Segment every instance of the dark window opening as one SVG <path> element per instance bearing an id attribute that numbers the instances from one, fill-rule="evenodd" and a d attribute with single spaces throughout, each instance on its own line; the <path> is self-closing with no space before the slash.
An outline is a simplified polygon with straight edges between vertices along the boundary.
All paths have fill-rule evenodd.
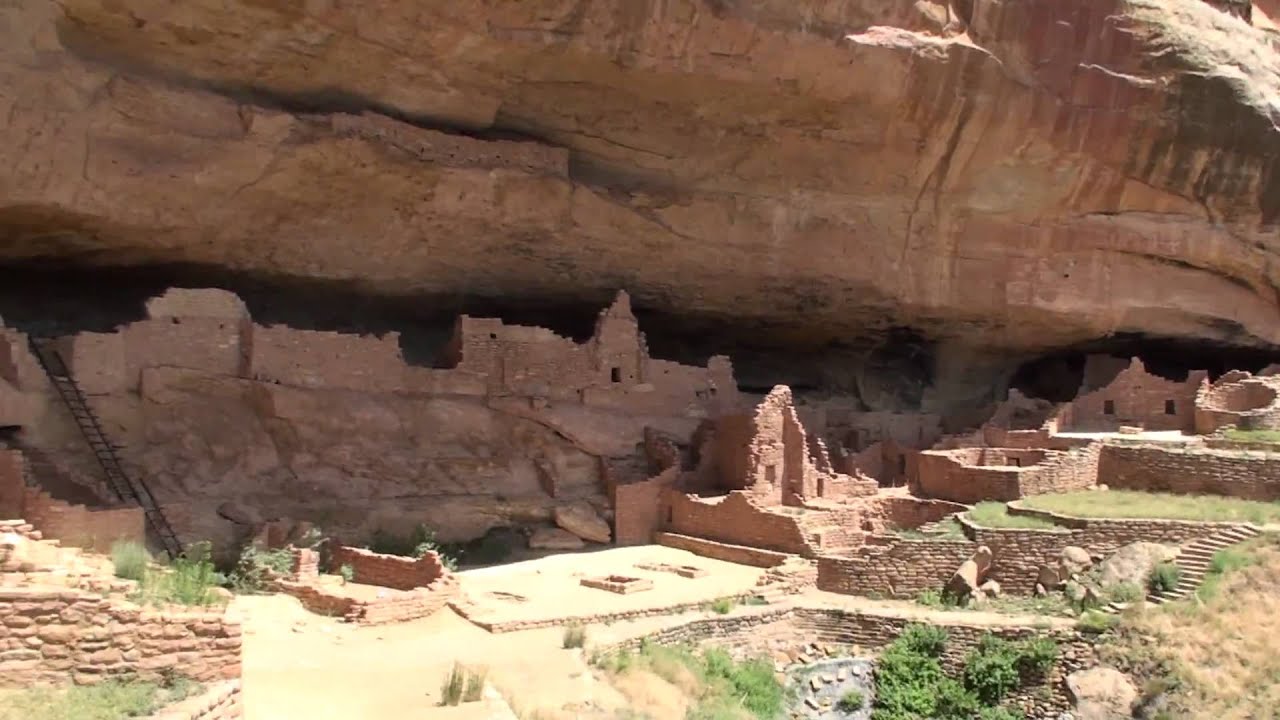
<path id="1" fill-rule="evenodd" d="M 1115 415 L 1115 405 L 1114 401 L 1110 400 L 1106 400 L 1104 403 L 1104 407 L 1103 411 L 1105 415 Z"/>
<path id="2" fill-rule="evenodd" d="M 180 319 L 176 317 L 172 317 L 171 320 L 172 324 L 176 324 L 174 325 L 180 324 Z"/>
<path id="3" fill-rule="evenodd" d="M 1021 462 L 1020 458 L 1011 458 L 1012 462 L 1011 464 L 1016 467 L 1021 467 Z"/>
<path id="4" fill-rule="evenodd" d="M 490 339 L 497 339 L 497 334 L 495 333 L 490 333 L 489 335 Z"/>
<path id="5" fill-rule="evenodd" d="M 611 369 L 611 381 L 615 383 L 621 382 L 621 372 L 620 368 L 615 367 Z"/>
<path id="6" fill-rule="evenodd" d="M 898 470 L 899 474 L 906 474 L 906 468 L 907 460 L 905 455 L 903 455 L 898 457 Z"/>
<path id="7" fill-rule="evenodd" d="M 674 513 L 673 507 L 668 507 L 666 515 L 667 515 L 667 522 L 669 525 L 673 523 L 673 519 Z"/>
<path id="8" fill-rule="evenodd" d="M 1165 415 L 1176 415 L 1176 405 L 1174 400 L 1165 400 Z"/>

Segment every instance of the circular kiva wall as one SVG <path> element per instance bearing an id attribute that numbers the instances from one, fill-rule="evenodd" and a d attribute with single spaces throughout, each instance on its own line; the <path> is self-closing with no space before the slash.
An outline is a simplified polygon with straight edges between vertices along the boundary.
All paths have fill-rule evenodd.
<path id="1" fill-rule="evenodd" d="M 1274 386 L 1255 379 L 1213 387 L 1203 397 L 1197 407 L 1197 431 L 1201 433 L 1211 433 L 1224 426 L 1233 425 L 1244 430 L 1280 429 L 1280 395 Z"/>

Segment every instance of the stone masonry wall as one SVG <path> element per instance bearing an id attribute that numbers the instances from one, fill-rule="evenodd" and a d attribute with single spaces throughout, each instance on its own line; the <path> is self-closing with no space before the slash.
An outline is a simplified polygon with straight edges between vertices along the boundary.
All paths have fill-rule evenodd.
<path id="1" fill-rule="evenodd" d="M 1208 375 L 1203 371 L 1191 372 L 1184 382 L 1171 381 L 1147 372 L 1141 361 L 1136 358 L 1106 387 L 1081 395 L 1060 411 L 1057 418 L 1062 431 L 1113 431 L 1123 425 L 1140 426 L 1152 431 L 1174 430 L 1190 433 L 1195 431 L 1195 400 L 1200 387 Z"/>
<path id="2" fill-rule="evenodd" d="M 65 545 L 80 547 L 106 553 L 116 541 L 145 542 L 145 516 L 141 507 L 122 507 L 103 509 L 91 509 L 81 505 L 75 505 L 53 498 L 47 493 L 35 488 L 25 487 L 21 516 L 41 530 L 44 537 L 59 540 Z"/>
<path id="3" fill-rule="evenodd" d="M 794 555 L 751 547 L 726 543 L 667 532 L 660 532 L 655 535 L 655 542 L 661 545 L 686 550 L 698 555 L 744 565 L 769 568 L 778 566 Z"/>
<path id="4" fill-rule="evenodd" d="M 962 540 L 924 540 L 897 538 L 888 545 L 866 545 L 859 549 L 859 554 L 852 557 L 823 556 L 818 558 L 818 574 L 817 587 L 821 590 L 856 595 L 876 594 L 893 597 L 914 597 L 924 590 L 940 590 L 959 566 L 972 555 L 976 548 L 974 543 Z"/>
<path id="5" fill-rule="evenodd" d="M 240 677 L 241 635 L 239 624 L 227 618 L 222 611 L 153 611 L 122 601 L 109 599 L 93 593 L 70 589 L 0 588 L 0 686 L 21 687 L 37 683 L 93 683 L 110 675 L 134 675 L 153 682 L 169 671 L 202 682 Z"/>
<path id="6" fill-rule="evenodd" d="M 360 548 L 337 546 L 332 550 L 332 565 L 337 568 L 348 564 L 352 569 L 354 582 L 403 590 L 429 587 L 435 582 L 444 578 L 449 574 L 436 552 L 429 552 L 417 559 L 381 554 Z"/>
<path id="7" fill-rule="evenodd" d="M 669 528 L 671 532 L 741 545 L 795 554 L 811 555 L 811 549 L 801 531 L 796 515 L 787 514 L 781 509 L 768 510 L 753 504 L 744 492 L 736 491 L 724 496 L 710 497 L 699 497 L 676 492 L 670 493 L 671 517 Z"/>
<path id="8" fill-rule="evenodd" d="M 970 504 L 988 500 L 1008 501 L 1029 495 L 1082 489 L 1096 485 L 1100 446 L 1095 444 L 1066 451 L 1052 451 L 1005 448 L 968 448 L 948 450 L 926 451 L 919 454 L 917 465 L 919 493 L 931 497 Z"/>
<path id="9" fill-rule="evenodd" d="M 1114 489 L 1228 496 L 1257 501 L 1280 501 L 1280 455 L 1255 455 L 1228 451 L 1108 444 L 1102 449 L 1099 467 L 1099 481 Z"/>
<path id="10" fill-rule="evenodd" d="M 24 459 L 21 452 L 16 450 L 0 449 L 0 518 L 6 519 L 23 517 L 22 509 L 25 493 L 24 466 Z"/>
<path id="11" fill-rule="evenodd" d="M 666 490 L 674 485 L 680 474 L 679 465 L 672 465 L 657 475 L 641 481 L 614 485 L 612 503 L 614 508 L 615 542 L 619 545 L 640 545 L 652 543 L 655 532 L 663 526 L 669 509 Z"/>

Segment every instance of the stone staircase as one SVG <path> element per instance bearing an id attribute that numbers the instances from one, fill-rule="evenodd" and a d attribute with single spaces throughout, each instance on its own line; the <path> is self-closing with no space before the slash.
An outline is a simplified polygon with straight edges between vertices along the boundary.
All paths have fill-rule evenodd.
<path id="1" fill-rule="evenodd" d="M 1159 605 L 1183 599 L 1195 593 L 1203 581 L 1211 566 L 1214 555 L 1221 550 L 1261 535 L 1261 529 L 1251 525 L 1235 525 L 1216 531 L 1210 535 L 1194 541 L 1183 547 L 1174 562 L 1181 569 L 1178 585 L 1171 591 L 1160 593 L 1149 593 L 1146 598 L 1147 602 Z M 1110 602 L 1101 608 L 1102 612 L 1110 614 L 1120 613 L 1128 607 L 1130 603 Z"/>
<path id="2" fill-rule="evenodd" d="M 1194 593 L 1199 587 L 1210 568 L 1214 555 L 1220 550 L 1259 536 L 1262 530 L 1250 525 L 1241 525 L 1225 528 L 1185 546 L 1175 561 L 1181 572 L 1178 584 L 1173 590 L 1161 593 L 1150 593 L 1146 600 L 1156 604 L 1162 604 L 1182 599 Z"/>
<path id="3" fill-rule="evenodd" d="M 58 539 L 44 539 L 40 532 L 21 520 L 0 521 L 0 536 L 17 535 L 22 539 L 11 552 L 4 544 L 0 546 L 0 587 L 51 586 L 87 590 L 99 593 L 128 593 L 134 589 L 135 583 L 115 577 L 113 564 L 109 558 L 72 547 L 63 547 Z"/>

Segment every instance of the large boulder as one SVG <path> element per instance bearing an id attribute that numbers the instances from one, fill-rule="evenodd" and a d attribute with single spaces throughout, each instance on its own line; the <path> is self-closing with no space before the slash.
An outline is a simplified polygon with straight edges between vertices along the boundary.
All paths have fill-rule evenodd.
<path id="1" fill-rule="evenodd" d="M 1048 564 L 1041 564 L 1038 569 L 1036 584 L 1041 586 L 1047 590 L 1053 590 L 1061 588 L 1065 581 L 1060 572 L 1060 566 Z"/>
<path id="2" fill-rule="evenodd" d="M 1120 548 L 1099 565 L 1098 580 L 1104 588 L 1124 583 L 1145 587 L 1146 582 L 1154 567 L 1162 563 L 1174 560 L 1181 553 L 1177 547 L 1147 542 L 1135 542 Z"/>
<path id="3" fill-rule="evenodd" d="M 1067 677 L 1067 686 L 1070 697 L 1074 705 L 1077 720 L 1118 720 L 1132 717 L 1132 707 L 1138 695 L 1136 688 L 1126 675 L 1114 669 L 1106 667 L 1096 667 L 1086 670 L 1076 671 Z"/>
<path id="4" fill-rule="evenodd" d="M 554 509 L 554 520 L 558 526 L 586 541 L 598 543 L 608 543 L 612 540 L 610 526 L 591 506 L 584 503 L 578 503 L 573 505 L 561 506 Z"/>
<path id="5" fill-rule="evenodd" d="M 1092 565 L 1093 561 L 1087 550 L 1076 546 L 1066 546 L 1060 553 L 1060 569 L 1063 580 L 1088 570 Z"/>
<path id="6" fill-rule="evenodd" d="M 528 548 L 536 550 L 576 550 L 581 549 L 586 545 L 581 538 L 561 528 L 540 528 L 531 535 L 528 542 Z"/>
<path id="7" fill-rule="evenodd" d="M 960 566 L 947 583 L 944 589 L 945 594 L 959 601 L 967 601 L 971 599 L 982 599 L 983 595 L 981 587 L 986 574 L 990 569 L 992 558 L 992 551 L 987 546 L 980 546 L 975 553 Z"/>

